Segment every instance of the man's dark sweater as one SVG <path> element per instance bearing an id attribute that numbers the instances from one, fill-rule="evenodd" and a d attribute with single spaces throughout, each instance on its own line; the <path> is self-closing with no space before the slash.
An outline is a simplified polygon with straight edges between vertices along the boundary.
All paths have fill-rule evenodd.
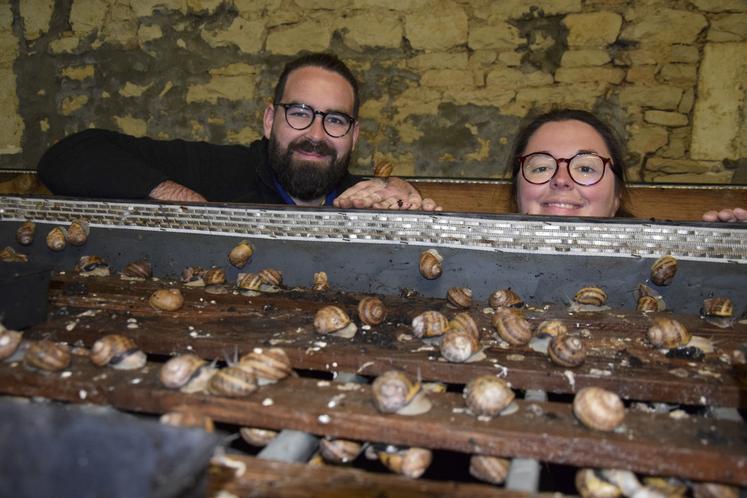
<path id="1" fill-rule="evenodd" d="M 276 189 L 268 159 L 268 141 L 264 138 L 254 142 L 248 147 L 240 145 L 218 145 L 180 140 L 160 141 L 145 137 L 139 138 L 107 130 L 90 129 L 68 136 L 53 146 L 42 156 L 37 169 L 40 179 L 54 194 L 98 198 L 143 199 L 162 181 L 171 180 L 199 193 L 209 201 L 278 204 L 284 204 L 283 199 Z M 360 178 L 347 174 L 336 188 L 337 195 L 358 182 Z"/>

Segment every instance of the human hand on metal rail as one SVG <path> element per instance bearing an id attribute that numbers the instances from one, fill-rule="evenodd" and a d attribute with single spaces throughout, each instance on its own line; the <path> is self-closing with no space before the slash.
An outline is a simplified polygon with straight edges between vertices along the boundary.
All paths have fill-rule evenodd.
<path id="1" fill-rule="evenodd" d="M 400 210 L 411 210 L 440 211 L 443 209 L 431 198 L 422 198 L 421 194 L 408 182 L 396 177 L 390 177 L 386 180 L 378 179 L 367 180 L 360 182 L 346 190 L 333 201 L 334 206 L 340 208 L 366 208 Z"/>
<path id="2" fill-rule="evenodd" d="M 167 180 L 157 185 L 149 194 L 149 198 L 156 200 L 166 201 L 187 202 L 207 202 L 207 199 L 200 194 L 180 184 L 169 180 Z"/>
<path id="3" fill-rule="evenodd" d="M 747 222 L 747 210 L 740 208 L 725 208 L 720 210 L 713 210 L 705 212 L 702 217 L 704 221 L 715 222 Z"/>

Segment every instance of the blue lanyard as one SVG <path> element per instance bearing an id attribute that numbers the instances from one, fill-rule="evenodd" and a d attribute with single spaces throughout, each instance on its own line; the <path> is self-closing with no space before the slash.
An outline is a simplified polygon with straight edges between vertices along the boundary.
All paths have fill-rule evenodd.
<path id="1" fill-rule="evenodd" d="M 277 180 L 273 175 L 273 180 L 275 188 L 277 192 L 282 198 L 284 203 L 288 205 L 297 205 L 292 198 Z M 336 189 L 334 189 L 326 195 L 325 199 L 324 206 L 331 206 L 334 200 L 337 196 Z"/>

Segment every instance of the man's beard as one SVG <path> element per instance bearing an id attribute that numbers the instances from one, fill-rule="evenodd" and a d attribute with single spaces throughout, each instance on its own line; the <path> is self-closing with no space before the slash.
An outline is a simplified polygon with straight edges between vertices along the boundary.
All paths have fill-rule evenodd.
<path id="1" fill-rule="evenodd" d="M 316 142 L 307 138 L 302 137 L 290 143 L 285 151 L 281 150 L 274 136 L 269 137 L 269 155 L 270 165 L 278 181 L 290 196 L 305 201 L 310 201 L 324 196 L 333 189 L 342 179 L 346 175 L 351 156 L 350 152 L 338 158 L 336 150 L 324 141 Z M 293 158 L 293 153 L 296 150 L 316 153 L 329 158 L 329 164 L 325 165 Z"/>

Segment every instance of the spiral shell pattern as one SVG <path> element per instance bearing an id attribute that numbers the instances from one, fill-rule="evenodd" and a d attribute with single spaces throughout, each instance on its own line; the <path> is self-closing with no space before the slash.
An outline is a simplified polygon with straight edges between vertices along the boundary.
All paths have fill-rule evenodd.
<path id="1" fill-rule="evenodd" d="M 262 281 L 266 284 L 277 287 L 281 286 L 283 281 L 283 277 L 282 272 L 276 269 L 272 268 L 267 268 L 259 271 L 258 275 Z"/>
<path id="2" fill-rule="evenodd" d="M 4 329 L 5 330 L 0 330 L 0 360 L 3 360 L 12 356 L 21 344 L 22 338 L 22 333 L 17 331 Z"/>
<path id="3" fill-rule="evenodd" d="M 362 323 L 373 326 L 381 324 L 386 319 L 387 311 L 383 302 L 378 298 L 369 296 L 361 299 L 357 307 L 359 318 Z"/>
<path id="4" fill-rule="evenodd" d="M 594 470 L 586 468 L 578 471 L 575 478 L 576 489 L 583 498 L 618 498 L 622 496 L 622 490 L 618 487 L 605 479 Z"/>
<path id="5" fill-rule="evenodd" d="M 226 277 L 225 272 L 222 268 L 214 267 L 206 271 L 204 275 L 203 274 L 203 279 L 206 285 L 220 285 L 226 283 Z"/>
<path id="6" fill-rule="evenodd" d="M 341 439 L 332 439 L 324 438 L 319 440 L 319 451 L 324 460 L 336 464 L 343 464 L 350 463 L 358 457 L 362 450 L 362 446 L 359 442 Z"/>
<path id="7" fill-rule="evenodd" d="M 344 328 L 350 324 L 351 320 L 345 311 L 338 307 L 333 305 L 329 305 L 324 307 L 317 311 L 314 320 L 314 327 L 317 333 L 324 335 L 334 333 Z"/>
<path id="8" fill-rule="evenodd" d="M 169 289 L 160 289 L 153 292 L 149 299 L 149 304 L 154 308 L 158 310 L 169 311 L 175 311 L 180 309 L 184 303 L 184 298 L 180 290 L 175 288 Z"/>
<path id="9" fill-rule="evenodd" d="M 421 387 L 419 383 L 413 383 L 402 371 L 392 370 L 379 375 L 374 381 L 372 385 L 372 390 L 374 403 L 380 412 L 385 413 L 393 413 L 403 408 L 413 400 L 420 390 Z"/>
<path id="10" fill-rule="evenodd" d="M 280 348 L 274 347 L 269 349 L 256 348 L 251 352 L 241 357 L 239 364 L 240 368 L 248 367 L 252 370 L 257 378 L 269 381 L 276 381 L 281 380 L 288 376 L 292 371 L 289 358 L 286 352 Z"/>
<path id="11" fill-rule="evenodd" d="M 227 367 L 216 372 L 210 379 L 208 383 L 208 389 L 211 394 L 221 395 L 229 397 L 242 397 L 250 395 L 258 389 L 255 375 L 246 370 L 238 367 Z"/>
<path id="12" fill-rule="evenodd" d="M 732 316 L 733 312 L 733 306 L 731 300 L 728 298 L 722 297 L 706 298 L 704 301 L 702 310 L 704 315 L 709 316 L 728 318 Z"/>
<path id="13" fill-rule="evenodd" d="M 497 290 L 489 296 L 489 304 L 492 308 L 497 309 L 503 307 L 522 307 L 524 303 L 521 297 L 514 291 L 510 288 Z"/>
<path id="14" fill-rule="evenodd" d="M 658 260 L 654 262 L 651 268 L 651 281 L 655 284 L 661 286 L 669 285 L 672 281 L 676 274 L 678 265 L 676 258 L 668 255 L 658 259 Z"/>
<path id="15" fill-rule="evenodd" d="M 495 313 L 493 317 L 493 325 L 501 338 L 505 341 L 514 346 L 519 346 L 528 344 L 533 336 L 531 324 L 518 313 L 506 308 L 499 308 Z"/>
<path id="16" fill-rule="evenodd" d="M 574 299 L 577 303 L 587 305 L 601 306 L 606 303 L 608 297 L 606 293 L 603 289 L 596 287 L 583 287 L 575 295 Z"/>
<path id="17" fill-rule="evenodd" d="M 93 363 L 98 366 L 103 366 L 110 365 L 116 368 L 125 369 L 135 369 L 144 366 L 146 358 L 144 354 L 138 348 L 134 340 L 129 337 L 116 334 L 107 335 L 97 340 L 91 348 L 90 358 Z"/>
<path id="18" fill-rule="evenodd" d="M 230 263 L 235 267 L 241 269 L 249 262 L 254 252 L 253 246 L 247 241 L 243 240 L 230 251 L 228 257 Z"/>
<path id="19" fill-rule="evenodd" d="M 387 178 L 392 175 L 393 170 L 393 166 L 390 161 L 383 160 L 385 161 L 378 161 L 374 167 L 374 176 L 381 178 Z"/>
<path id="20" fill-rule="evenodd" d="M 175 389 L 183 387 L 199 373 L 200 369 L 207 365 L 207 362 L 201 358 L 191 353 L 187 353 L 173 357 L 163 364 L 160 370 L 160 380 L 163 385 L 169 388 Z"/>
<path id="21" fill-rule="evenodd" d="M 247 273 L 243 274 L 239 274 L 237 282 L 237 288 L 244 290 L 259 291 L 263 283 L 261 278 L 257 274 L 251 273 Z"/>
<path id="22" fill-rule="evenodd" d="M 462 333 L 466 333 L 474 337 L 477 342 L 480 338 L 480 333 L 477 324 L 470 314 L 465 312 L 463 312 L 455 315 L 449 322 L 449 331 L 453 331 Z"/>
<path id="23" fill-rule="evenodd" d="M 89 223 L 83 219 L 78 220 L 75 220 L 71 223 L 66 232 L 66 241 L 70 244 L 76 246 L 82 246 L 87 242 L 90 231 Z"/>
<path id="24" fill-rule="evenodd" d="M 421 448 L 409 448 L 409 449 L 397 451 L 392 453 L 388 452 L 379 452 L 379 460 L 388 468 L 394 472 L 413 479 L 419 478 L 429 467 L 432 460 L 432 454 L 430 450 Z"/>
<path id="25" fill-rule="evenodd" d="M 209 416 L 202 414 L 194 410 L 179 410 L 177 411 L 167 412 L 159 418 L 160 423 L 173 426 L 179 427 L 196 428 L 205 430 L 207 432 L 214 432 L 214 422 Z"/>
<path id="26" fill-rule="evenodd" d="M 611 431 L 618 427 L 622 422 L 625 416 L 625 409 L 623 404 L 618 395 L 612 392 L 596 387 L 586 387 L 577 392 L 574 398 L 573 405 L 573 411 L 577 418 L 587 427 L 601 431 Z"/>
<path id="27" fill-rule="evenodd" d="M 422 276 L 429 280 L 433 280 L 439 278 L 443 271 L 443 258 L 436 249 L 427 249 L 421 253 L 419 263 L 419 269 Z"/>
<path id="28" fill-rule="evenodd" d="M 16 239 L 19 244 L 26 246 L 31 244 L 35 235 L 36 225 L 33 221 L 26 221 L 17 229 L 16 234 Z"/>
<path id="29" fill-rule="evenodd" d="M 323 271 L 314 273 L 313 280 L 313 290 L 318 291 L 325 291 L 329 290 L 329 281 L 327 273 Z"/>
<path id="30" fill-rule="evenodd" d="M 25 353 L 24 358 L 24 364 L 28 366 L 48 371 L 58 371 L 68 367 L 71 361 L 71 354 L 68 347 L 65 345 L 46 340 L 40 340 L 31 343 Z"/>
<path id="31" fill-rule="evenodd" d="M 550 342 L 548 349 L 548 355 L 553 362 L 561 366 L 568 367 L 574 367 L 579 366 L 585 361 L 586 355 L 586 348 L 581 338 L 564 334 L 553 338 Z"/>
<path id="32" fill-rule="evenodd" d="M 448 289 L 447 294 L 447 299 L 450 304 L 457 308 L 461 308 L 466 309 L 470 307 L 472 303 L 472 290 L 468 288 L 457 287 L 453 287 Z"/>
<path id="33" fill-rule="evenodd" d="M 639 311 L 646 313 L 659 311 L 659 305 L 656 298 L 652 296 L 644 295 L 638 299 L 636 308 L 638 312 Z"/>
<path id="34" fill-rule="evenodd" d="M 480 416 L 494 417 L 511 404 L 515 397 L 515 394 L 505 381 L 494 376 L 488 375 L 475 378 L 466 385 L 463 394 L 466 404 L 475 415 Z"/>
<path id="35" fill-rule="evenodd" d="M 464 332 L 450 331 L 443 336 L 440 346 L 441 355 L 449 362 L 458 363 L 465 362 L 474 354 L 479 350 L 480 345 L 473 335 Z"/>
<path id="36" fill-rule="evenodd" d="M 510 466 L 510 461 L 506 459 L 497 457 L 481 455 L 473 455 L 470 460 L 469 473 L 474 477 L 482 481 L 494 484 L 502 484 L 507 477 Z"/>
<path id="37" fill-rule="evenodd" d="M 567 331 L 567 327 L 561 321 L 557 320 L 547 320 L 542 322 L 537 326 L 536 333 L 537 337 L 557 337 L 566 333 Z"/>
<path id="38" fill-rule="evenodd" d="M 437 311 L 425 311 L 412 320 L 412 326 L 414 335 L 419 338 L 428 337 L 434 337 L 442 335 L 448 330 L 449 326 L 448 321 L 444 315 Z"/>
<path id="39" fill-rule="evenodd" d="M 134 261 L 126 265 L 122 272 L 123 275 L 129 278 L 148 279 L 152 277 L 152 266 L 149 261 L 144 259 L 140 260 Z"/>
<path id="40" fill-rule="evenodd" d="M 692 337 L 689 331 L 679 322 L 673 319 L 666 317 L 658 317 L 654 320 L 654 324 L 647 330 L 647 338 L 654 347 L 673 348 L 686 345 L 690 341 Z"/>
<path id="41" fill-rule="evenodd" d="M 49 231 L 46 237 L 46 242 L 49 249 L 53 251 L 62 251 L 66 246 L 66 229 L 62 227 L 55 227 Z"/>

